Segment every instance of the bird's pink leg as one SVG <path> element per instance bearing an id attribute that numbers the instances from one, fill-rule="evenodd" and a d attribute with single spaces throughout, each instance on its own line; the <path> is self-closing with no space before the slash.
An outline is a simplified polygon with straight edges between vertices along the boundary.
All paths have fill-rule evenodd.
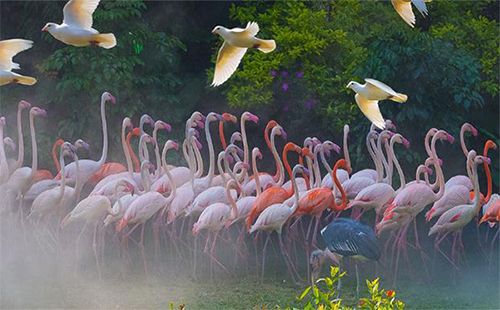
<path id="1" fill-rule="evenodd" d="M 102 278 L 101 273 L 100 265 L 98 257 L 97 248 L 97 243 L 96 239 L 97 235 L 98 223 L 94 224 L 93 243 L 93 250 L 97 267 L 99 279 L 100 282 Z"/>
<path id="2" fill-rule="evenodd" d="M 81 238 L 87 226 L 87 222 L 86 221 L 80 233 L 77 237 L 75 241 L 75 273 L 76 273 L 78 269 L 79 251 L 79 241 Z"/>
<path id="3" fill-rule="evenodd" d="M 426 259 L 426 255 L 422 248 L 420 244 L 419 239 L 418 233 L 416 220 L 415 219 L 413 220 L 414 224 L 414 229 L 415 239 L 416 245 L 415 243 L 416 248 L 420 253 L 421 259 L 427 276 L 429 276 L 429 272 L 427 266 L 427 264 L 425 260 Z"/>
<path id="4" fill-rule="evenodd" d="M 281 234 L 278 234 L 281 252 L 288 270 L 289 274 L 292 279 L 292 280 L 294 283 L 298 283 L 296 279 L 292 270 L 291 263 L 291 261 L 289 261 L 289 257 L 288 257 L 283 244 Z"/>
<path id="5" fill-rule="evenodd" d="M 267 236 L 266 241 L 265 241 L 262 253 L 262 258 L 261 275 L 261 283 L 265 282 L 264 281 L 265 264 L 266 254 L 267 247 L 270 237 L 270 233 L 268 233 Z"/>
<path id="6" fill-rule="evenodd" d="M 139 247 L 140 247 L 143 260 L 144 269 L 146 277 L 150 278 L 149 277 L 149 275 L 148 271 L 146 258 L 144 246 L 144 239 L 145 223 L 142 223 L 140 238 Z"/>
<path id="7" fill-rule="evenodd" d="M 197 280 L 197 247 L 198 241 L 197 243 L 198 238 L 198 234 L 197 233 L 194 237 L 194 254 L 193 252 L 194 257 L 193 262 L 194 260 L 193 269 L 193 275 L 192 273 L 193 279 Z"/>
<path id="8" fill-rule="evenodd" d="M 440 239 L 436 242 L 435 243 L 435 250 L 439 251 L 439 254 L 440 252 L 457 271 L 459 269 L 454 263 L 442 250 L 439 246 L 439 245 L 445 238 L 449 233 L 450 232 L 446 232 L 441 239 Z"/>

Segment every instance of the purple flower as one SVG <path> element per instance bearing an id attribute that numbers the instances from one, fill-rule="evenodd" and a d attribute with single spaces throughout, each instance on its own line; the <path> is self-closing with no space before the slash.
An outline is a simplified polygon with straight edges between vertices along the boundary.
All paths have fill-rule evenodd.
<path id="1" fill-rule="evenodd" d="M 283 91 L 287 91 L 289 88 L 289 87 L 288 83 L 282 83 L 282 87 Z"/>
<path id="2" fill-rule="evenodd" d="M 286 104 L 284 104 L 283 107 L 283 111 L 288 111 L 289 109 L 288 105 Z"/>
<path id="3" fill-rule="evenodd" d="M 271 73 L 270 73 L 272 77 L 276 77 L 278 73 L 277 72 L 276 70 L 271 70 Z"/>
<path id="4" fill-rule="evenodd" d="M 282 76 L 285 77 L 289 76 L 288 75 L 288 71 L 284 70 L 282 72 Z"/>
<path id="5" fill-rule="evenodd" d="M 305 103 L 305 107 L 308 109 L 312 109 L 315 105 L 316 104 L 316 100 L 307 100 Z"/>
<path id="6" fill-rule="evenodd" d="M 302 79 L 304 74 L 302 71 L 300 71 L 296 73 L 296 76 L 300 79 Z"/>

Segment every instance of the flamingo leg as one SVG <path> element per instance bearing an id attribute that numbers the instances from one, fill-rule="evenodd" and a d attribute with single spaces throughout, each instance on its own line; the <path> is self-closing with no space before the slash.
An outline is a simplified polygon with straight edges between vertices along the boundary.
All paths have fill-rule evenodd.
<path id="1" fill-rule="evenodd" d="M 262 259 L 261 274 L 261 283 L 265 282 L 264 281 L 265 264 L 266 254 L 267 246 L 269 242 L 270 236 L 269 232 L 266 239 L 266 240 L 264 244 L 262 255 Z"/>
<path id="2" fill-rule="evenodd" d="M 139 246 L 140 247 L 143 260 L 144 269 L 146 277 L 150 278 L 149 277 L 149 275 L 148 271 L 146 258 L 144 244 L 144 239 L 145 223 L 142 223 Z"/>
<path id="3" fill-rule="evenodd" d="M 100 282 L 102 279 L 101 271 L 100 266 L 98 255 L 97 244 L 97 238 L 98 223 L 94 224 L 93 243 L 92 242 L 93 248 L 93 250 L 95 258 L 97 268 L 99 279 Z"/>

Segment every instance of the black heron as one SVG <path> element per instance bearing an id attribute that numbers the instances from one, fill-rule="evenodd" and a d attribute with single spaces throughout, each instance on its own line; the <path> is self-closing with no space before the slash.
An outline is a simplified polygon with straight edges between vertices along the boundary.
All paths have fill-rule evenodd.
<path id="1" fill-rule="evenodd" d="M 380 258 L 381 252 L 377 239 L 372 228 L 352 219 L 345 218 L 341 218 L 333 221 L 321 230 L 321 235 L 327 247 L 325 250 L 316 250 L 311 253 L 310 261 L 313 270 L 311 274 L 313 285 L 319 276 L 323 263 L 328 259 L 333 260 L 339 267 L 342 271 L 341 263 L 342 257 L 352 257 L 355 261 L 372 260 L 376 261 Z M 357 293 L 359 298 L 359 277 L 357 265 L 355 262 L 357 285 Z M 339 278 L 337 290 L 340 296 L 341 282 Z"/>

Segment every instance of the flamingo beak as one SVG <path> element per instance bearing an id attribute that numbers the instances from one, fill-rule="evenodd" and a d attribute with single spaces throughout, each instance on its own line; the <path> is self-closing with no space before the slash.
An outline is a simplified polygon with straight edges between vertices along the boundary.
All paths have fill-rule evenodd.
<path id="1" fill-rule="evenodd" d="M 110 100 L 112 104 L 116 104 L 116 98 L 114 96 L 110 95 Z"/>

